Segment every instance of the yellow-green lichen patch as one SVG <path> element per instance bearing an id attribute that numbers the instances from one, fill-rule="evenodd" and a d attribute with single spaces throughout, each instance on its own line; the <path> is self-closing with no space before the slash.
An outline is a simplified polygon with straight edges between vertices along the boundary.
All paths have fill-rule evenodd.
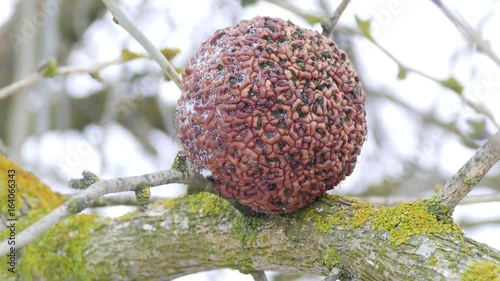
<path id="1" fill-rule="evenodd" d="M 428 211 L 437 217 L 438 220 L 447 223 L 453 223 L 453 221 L 450 215 L 448 208 L 439 202 L 439 198 L 435 195 L 430 198 L 425 200 L 424 203 L 427 208 Z"/>
<path id="2" fill-rule="evenodd" d="M 341 259 L 340 256 L 335 249 L 328 249 L 323 257 L 324 261 L 324 263 L 330 270 L 334 267 L 341 263 Z"/>
<path id="3" fill-rule="evenodd" d="M 9 190 L 7 187 L 9 178 L 8 175 L 8 171 L 12 170 L 16 172 L 14 178 L 16 187 L 15 190 L 15 206 L 14 210 L 16 217 L 18 217 L 26 215 L 30 222 L 36 221 L 63 203 L 64 199 L 63 195 L 52 191 L 49 187 L 39 181 L 37 177 L 31 173 L 23 170 L 17 165 L 2 155 L 0 155 L 0 198 L 7 198 Z M 7 213 L 8 209 L 8 204 L 7 200 L 0 200 L 0 211 Z M 26 213 L 21 213 L 21 210 L 26 210 Z"/>
<path id="4" fill-rule="evenodd" d="M 429 211 L 428 205 L 425 200 L 419 200 L 419 201 L 407 203 L 403 203 L 391 208 L 385 207 L 378 208 L 373 214 L 370 220 L 375 230 L 380 231 L 384 230 L 389 232 L 391 242 L 395 245 L 400 245 L 411 235 L 425 234 L 462 233 L 458 225 L 442 221 Z"/>
<path id="5" fill-rule="evenodd" d="M 37 280 L 37 276 L 50 276 L 50 280 L 68 280 L 69 277 L 74 280 L 91 280 L 85 268 L 83 258 L 83 251 L 85 246 L 92 234 L 102 223 L 97 215 L 90 215 L 83 214 L 72 216 L 65 220 L 59 223 L 48 231 L 44 233 L 28 245 L 24 250 L 18 271 L 22 272 L 23 280 Z"/>
<path id="6" fill-rule="evenodd" d="M 427 262 L 428 265 L 434 266 L 436 265 L 438 261 L 436 257 L 436 256 L 433 255 L 433 256 L 428 259 Z"/>
<path id="7" fill-rule="evenodd" d="M 475 177 L 469 178 L 466 176 L 464 176 L 463 179 L 463 183 L 467 185 L 468 186 L 473 186 L 477 185 L 480 181 L 481 177 Z"/>
<path id="8" fill-rule="evenodd" d="M 364 205 L 361 205 L 357 206 L 353 206 L 356 208 L 353 212 L 352 221 L 352 226 L 356 228 L 362 225 L 367 221 L 373 217 L 374 213 L 378 210 L 377 206 Z"/>
<path id="9" fill-rule="evenodd" d="M 268 234 L 264 234 L 266 233 L 262 234 L 259 234 L 256 239 L 257 243 L 257 245 L 262 244 L 264 244 L 268 242 L 269 238 Z"/>
<path id="10" fill-rule="evenodd" d="M 339 202 L 338 207 L 333 211 L 323 212 L 323 208 L 328 208 L 323 205 L 315 205 L 318 207 L 311 206 L 310 208 L 299 211 L 306 220 L 313 222 L 316 228 L 317 229 L 322 232 L 326 232 L 336 225 L 342 227 L 358 227 L 365 223 L 372 215 L 377 207 L 366 202 L 334 195 L 327 194 L 321 197 L 321 200 L 329 205 L 332 203 Z M 347 206 L 346 202 L 351 207 L 345 208 L 340 206 Z"/>
<path id="11" fill-rule="evenodd" d="M 180 198 L 178 197 L 174 198 L 170 198 L 159 201 L 154 203 L 153 206 L 153 207 L 157 205 L 155 204 L 160 204 L 166 209 L 170 209 L 178 204 Z"/>
<path id="12" fill-rule="evenodd" d="M 243 244 L 252 243 L 256 240 L 256 238 L 259 233 L 259 228 L 264 224 L 265 217 L 249 216 L 242 215 L 241 213 L 237 213 L 234 219 L 231 232 L 233 236 Z"/>
<path id="13" fill-rule="evenodd" d="M 326 232 L 335 226 L 356 228 L 367 224 L 376 231 L 388 231 L 390 235 L 390 240 L 393 245 L 401 245 L 409 236 L 421 234 L 462 233 L 458 225 L 454 224 L 450 218 L 446 215 L 446 210 L 442 210 L 442 206 L 432 200 L 420 200 L 415 202 L 405 203 L 392 207 L 373 205 L 360 201 L 352 203 L 350 207 L 339 208 L 334 211 L 330 210 L 326 212 L 323 211 L 324 206 L 319 205 L 303 210 L 301 215 L 304 219 L 312 222 L 318 231 Z"/>
<path id="14" fill-rule="evenodd" d="M 151 190 L 150 186 L 145 185 L 141 185 L 135 190 L 135 194 L 137 202 L 138 205 L 141 210 L 146 210 L 148 206 L 151 194 Z"/>
<path id="15" fill-rule="evenodd" d="M 306 210 L 302 211 L 305 219 L 310 221 L 314 223 L 314 225 L 319 231 L 323 232 L 327 232 L 335 225 L 345 224 L 344 223 L 349 220 L 345 212 L 340 210 L 332 214 L 326 215 L 322 213 L 322 209 L 316 209 L 318 208 L 312 209 L 313 208 Z"/>
<path id="16" fill-rule="evenodd" d="M 465 270 L 462 275 L 460 281 L 500 281 L 500 264 L 489 261 L 484 260 L 484 261 L 470 263 Z"/>
<path id="17" fill-rule="evenodd" d="M 171 168 L 175 170 L 180 170 L 184 167 L 182 167 L 183 161 L 182 162 L 179 158 L 179 155 L 176 155 L 172 164 Z"/>
<path id="18" fill-rule="evenodd" d="M 185 204 L 189 205 L 189 210 L 193 213 L 197 213 L 201 214 L 205 216 L 212 215 L 219 215 L 232 208 L 232 206 L 225 200 L 219 196 L 209 193 L 203 192 L 187 195 L 180 200 L 179 199 L 179 204 L 184 206 Z"/>

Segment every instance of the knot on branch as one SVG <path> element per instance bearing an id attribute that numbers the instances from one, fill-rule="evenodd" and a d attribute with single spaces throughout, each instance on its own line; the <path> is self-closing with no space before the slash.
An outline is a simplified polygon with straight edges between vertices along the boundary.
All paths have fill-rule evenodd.
<path id="1" fill-rule="evenodd" d="M 69 187 L 73 189 L 82 190 L 86 189 L 86 188 L 100 180 L 95 174 L 85 169 L 82 173 L 83 178 L 81 179 L 71 179 L 68 184 Z"/>

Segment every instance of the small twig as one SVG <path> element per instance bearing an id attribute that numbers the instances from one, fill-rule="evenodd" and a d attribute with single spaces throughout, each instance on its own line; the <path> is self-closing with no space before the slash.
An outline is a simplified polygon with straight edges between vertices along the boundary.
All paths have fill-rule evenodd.
<path id="1" fill-rule="evenodd" d="M 47 78 L 43 73 L 34 73 L 26 77 L 11 84 L 0 89 L 0 100 L 14 94 L 24 88 L 31 86 L 40 81 Z M 87 67 L 77 67 L 69 66 L 57 68 L 57 72 L 56 75 L 67 75 L 77 73 L 86 73 L 91 74 L 96 73 L 101 70 L 109 66 L 125 62 L 120 58 L 108 61 Z"/>
<path id="2" fill-rule="evenodd" d="M 482 146 L 478 149 L 473 157 L 463 165 L 460 169 L 442 188 L 437 195 L 440 203 L 447 207 L 451 214 L 453 210 L 472 189 L 479 183 L 482 178 L 500 159 L 500 131 L 494 135 Z"/>
<path id="3" fill-rule="evenodd" d="M 497 66 L 500 66 L 500 58 L 493 50 L 490 45 L 481 37 L 479 33 L 475 31 L 473 27 L 460 17 L 456 16 L 445 6 L 443 4 L 440 0 L 431 0 L 452 22 L 467 40 L 476 43 L 478 49 L 482 52 L 497 64 Z"/>
<path id="4" fill-rule="evenodd" d="M 310 21 L 308 19 L 311 15 L 301 8 L 290 3 L 286 1 L 278 0 L 265 0 L 268 2 L 279 7 L 289 11 L 302 18 L 308 21 Z M 362 34 L 359 30 L 343 25 L 335 25 L 335 29 L 336 31 L 345 33 L 353 35 L 362 35 Z M 328 19 L 324 19 L 329 22 L 330 20 Z"/>
<path id="5" fill-rule="evenodd" d="M 266 276 L 264 271 L 253 271 L 249 274 L 253 277 L 254 281 L 268 281 L 267 276 Z"/>
<path id="6" fill-rule="evenodd" d="M 430 80 L 438 84 L 443 84 L 443 81 L 437 78 L 431 76 L 419 70 L 410 67 L 404 64 L 386 49 L 378 43 L 375 39 L 371 38 L 370 41 L 385 54 L 398 65 L 399 70 L 405 72 L 411 72 Z M 486 109 L 481 107 L 480 105 L 476 104 L 468 99 L 463 95 L 458 94 L 457 92 L 453 91 L 456 94 L 471 108 L 478 113 L 482 114 L 488 118 L 498 129 L 500 126 L 493 115 Z"/>
<path id="7" fill-rule="evenodd" d="M 101 180 L 93 184 L 81 192 L 75 195 L 69 200 L 51 212 L 41 219 L 29 226 L 16 237 L 16 248 L 20 248 L 25 246 L 41 234 L 59 222 L 66 218 L 91 206 L 95 199 L 105 194 L 128 191 L 135 191 L 138 187 L 146 185 L 152 187 L 172 183 L 184 183 L 190 180 L 185 174 L 177 170 L 166 170 L 140 176 L 105 180 Z M 7 241 L 3 241 L 0 245 L 0 255 L 3 256 L 8 252 L 8 246 Z"/>
<path id="8" fill-rule="evenodd" d="M 136 196 L 132 195 L 124 194 L 120 194 L 122 195 L 105 196 L 98 198 L 93 202 L 91 207 L 96 208 L 100 207 L 121 206 L 137 206 L 137 200 Z M 163 199 L 168 199 L 165 197 L 156 196 L 152 196 L 148 199 L 150 203 L 156 202 Z"/>
<path id="9" fill-rule="evenodd" d="M 403 197 L 381 196 L 354 196 L 353 197 L 376 205 L 395 206 L 402 203 L 409 202 L 413 202 L 423 198 L 415 197 Z M 475 204 L 496 202 L 500 202 L 500 192 L 495 194 L 481 195 L 468 196 L 464 198 L 460 201 L 460 205 L 466 205 Z"/>
<path id="10" fill-rule="evenodd" d="M 304 10 L 296 6 L 295 6 L 287 1 L 275 0 L 266 0 L 266 1 L 275 5 L 279 7 L 289 11 L 303 18 L 306 18 L 307 14 Z"/>
<path id="11" fill-rule="evenodd" d="M 436 114 L 431 111 L 425 112 L 418 110 L 407 103 L 401 99 L 394 95 L 389 94 L 384 91 L 380 91 L 372 89 L 366 86 L 365 91 L 371 95 L 386 99 L 412 113 L 419 118 L 426 124 L 432 124 L 442 129 L 452 133 L 456 135 L 466 144 L 470 147 L 475 148 L 480 147 L 475 143 L 468 137 L 457 127 L 456 122 L 451 121 L 449 122 L 440 121 Z"/>
<path id="12" fill-rule="evenodd" d="M 326 37 L 328 38 L 332 35 L 333 31 L 333 29 L 350 2 L 350 0 L 342 0 L 340 4 L 337 7 L 331 17 L 322 21 L 321 24 L 323 30 L 322 34 Z"/>
<path id="13" fill-rule="evenodd" d="M 483 220 L 479 220 L 476 218 L 472 218 L 468 219 L 461 219 L 455 222 L 463 229 L 466 228 L 473 228 L 475 227 L 489 225 L 496 226 L 500 225 L 500 219 L 493 219 Z"/>
<path id="14" fill-rule="evenodd" d="M 114 22 L 120 25 L 133 37 L 139 42 L 150 55 L 161 67 L 165 72 L 170 79 L 181 89 L 181 78 L 176 71 L 174 67 L 160 51 L 146 37 L 129 19 L 113 0 L 101 0 L 108 8 L 112 14 L 114 18 Z"/>

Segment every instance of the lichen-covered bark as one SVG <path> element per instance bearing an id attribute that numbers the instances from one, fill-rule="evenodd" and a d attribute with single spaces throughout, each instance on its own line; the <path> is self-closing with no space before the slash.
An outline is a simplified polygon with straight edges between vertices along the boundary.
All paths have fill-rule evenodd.
<path id="1" fill-rule="evenodd" d="M 156 203 L 146 212 L 135 212 L 116 219 L 102 219 L 97 216 L 76 215 L 60 223 L 40 237 L 19 253 L 18 280 L 66 280 L 69 275 L 75 280 L 166 280 L 200 271 L 221 268 L 235 268 L 243 271 L 256 270 L 267 270 L 309 273 L 321 275 L 337 272 L 337 276 L 357 280 L 460 280 L 464 271 L 467 277 L 481 278 L 482 268 L 492 269 L 484 273 L 489 278 L 500 273 L 500 252 L 463 236 L 459 228 L 444 217 L 434 215 L 428 211 L 436 209 L 432 201 L 421 201 L 399 205 L 393 208 L 383 207 L 333 196 L 324 197 L 312 206 L 293 214 L 255 217 L 243 216 L 224 200 L 217 196 L 205 193 L 199 193 Z M 16 280 L 3 269 L 0 275 L 0 280 Z M 1 236 L 5 239 L 5 233 L 0 231 Z"/>
<path id="2" fill-rule="evenodd" d="M 391 212 L 390 217 L 380 218 L 378 213 L 386 212 L 367 204 L 337 205 L 335 199 L 324 199 L 312 207 L 292 215 L 280 216 L 243 217 L 217 196 L 206 194 L 196 194 L 168 203 L 168 207 L 158 204 L 148 213 L 138 213 L 127 218 L 113 221 L 95 233 L 84 253 L 87 270 L 103 273 L 93 277 L 97 280 L 111 276 L 117 280 L 133 280 L 129 276 L 137 276 L 142 280 L 165 280 L 204 270 L 228 267 L 246 270 L 268 270 L 292 272 L 306 272 L 326 276 L 333 267 L 338 267 L 343 276 L 350 276 L 355 280 L 459 280 L 462 273 L 472 261 L 490 260 L 498 263 L 500 256 L 499 252 L 463 236 L 455 225 L 429 221 L 429 231 L 419 230 L 420 234 L 407 233 L 406 237 L 391 237 L 395 231 L 381 229 L 372 222 L 376 220 L 399 222 L 394 228 L 403 228 L 414 220 L 421 220 L 422 210 L 413 213 L 400 210 L 404 217 L 396 218 L 397 214 Z M 372 209 L 364 222 L 355 217 L 358 208 L 363 210 Z M 118 260 L 128 272 L 114 265 Z"/>

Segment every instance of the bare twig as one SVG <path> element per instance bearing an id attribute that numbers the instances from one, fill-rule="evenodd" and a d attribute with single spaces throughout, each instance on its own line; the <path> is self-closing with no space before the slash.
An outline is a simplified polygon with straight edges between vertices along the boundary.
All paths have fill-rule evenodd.
<path id="1" fill-rule="evenodd" d="M 274 0 L 268 0 L 266 1 L 275 5 L 291 12 L 303 18 L 305 18 L 307 17 L 307 13 L 302 9 L 296 6 L 295 6 L 288 1 Z"/>
<path id="2" fill-rule="evenodd" d="M 279 7 L 289 11 L 302 18 L 308 21 L 309 23 L 311 16 L 315 18 L 320 16 L 312 15 L 306 12 L 301 8 L 292 4 L 292 3 L 286 1 L 278 0 L 265 0 L 268 2 Z M 335 29 L 336 31 L 354 35 L 362 35 L 362 33 L 358 30 L 348 26 L 342 25 L 335 25 Z M 329 21 L 329 18 L 324 20 Z M 326 11 L 326 8 L 322 9 Z"/>
<path id="3" fill-rule="evenodd" d="M 473 228 L 475 227 L 489 225 L 496 226 L 500 225 L 500 219 L 493 219 L 483 220 L 475 218 L 472 218 L 468 219 L 461 219 L 455 222 L 460 225 L 462 229 L 467 228 Z"/>
<path id="4" fill-rule="evenodd" d="M 116 23 L 120 25 L 133 37 L 139 42 L 150 55 L 161 67 L 165 72 L 170 79 L 181 89 L 181 78 L 176 71 L 174 67 L 160 51 L 146 37 L 129 19 L 113 0 L 101 0 L 108 8 L 112 14 Z"/>
<path id="5" fill-rule="evenodd" d="M 333 29 L 350 2 L 350 0 L 342 0 L 340 4 L 339 4 L 330 18 L 326 19 L 324 19 L 321 23 L 323 30 L 322 34 L 326 37 L 328 38 L 332 35 L 333 31 Z"/>
<path id="6" fill-rule="evenodd" d="M 24 88 L 29 87 L 42 80 L 48 77 L 42 73 L 34 73 L 27 77 L 26 77 L 0 89 L 0 100 L 14 94 Z M 67 75 L 75 73 L 83 73 L 94 74 L 107 67 L 113 65 L 118 64 L 123 62 L 122 58 L 118 58 L 113 60 L 108 61 L 87 67 L 77 67 L 69 66 L 57 68 L 57 73 L 54 75 Z"/>
<path id="7" fill-rule="evenodd" d="M 41 234 L 59 222 L 66 218 L 91 206 L 95 199 L 105 194 L 128 191 L 134 191 L 139 187 L 148 186 L 152 187 L 172 183 L 182 183 L 190 180 L 185 173 L 175 170 L 166 170 L 140 176 L 105 180 L 101 180 L 93 184 L 51 212 L 41 219 L 31 225 L 19 234 L 16 238 L 16 247 L 21 248 L 29 243 Z M 8 245 L 7 241 L 3 241 L 0 245 L 0 255 L 5 255 L 8 251 Z"/>
<path id="8" fill-rule="evenodd" d="M 95 199 L 91 206 L 91 207 L 95 208 L 99 207 L 120 206 L 137 206 L 137 201 L 136 196 L 132 195 L 124 194 L 119 194 L 121 195 L 105 196 Z M 164 199 L 166 199 L 166 197 L 155 196 L 151 196 L 149 199 L 150 204 L 151 203 Z"/>
<path id="9" fill-rule="evenodd" d="M 385 54 L 398 65 L 399 70 L 403 72 L 411 72 L 430 80 L 438 84 L 443 85 L 443 81 L 437 78 L 431 76 L 419 70 L 410 67 L 404 64 L 386 49 L 382 46 L 374 39 L 370 37 L 370 41 Z M 490 111 L 482 106 L 477 104 L 472 101 L 468 99 L 463 95 L 460 94 L 455 91 L 452 91 L 455 93 L 471 108 L 478 113 L 483 115 L 490 119 L 497 129 L 500 128 L 500 126 Z"/>
<path id="10" fill-rule="evenodd" d="M 444 186 L 437 195 L 440 203 L 447 207 L 451 213 L 457 204 L 479 183 L 482 178 L 489 170 L 493 166 L 500 160 L 500 131 L 494 135 L 482 146 L 478 149 L 473 157 L 468 161 L 462 167 Z"/>
<path id="11" fill-rule="evenodd" d="M 366 201 L 372 204 L 378 205 L 395 206 L 402 203 L 409 202 L 413 202 L 423 198 L 413 197 L 404 197 L 382 196 L 352 196 L 361 200 Z M 496 193 L 494 194 L 480 195 L 468 196 L 464 198 L 460 201 L 460 205 L 468 205 L 475 204 L 496 202 L 500 202 L 500 193 Z"/>
<path id="12" fill-rule="evenodd" d="M 370 87 L 365 87 L 365 91 L 371 95 L 386 99 L 412 113 L 419 118 L 426 124 L 431 124 L 436 126 L 444 130 L 452 133 L 456 135 L 468 146 L 474 148 L 480 147 L 468 137 L 459 129 L 454 121 L 446 122 L 441 121 L 432 111 L 424 112 L 413 107 L 401 99 L 394 95 L 389 94 L 386 92 L 368 88 Z"/>
<path id="13" fill-rule="evenodd" d="M 479 33 L 475 31 L 473 27 L 462 18 L 453 14 L 440 0 L 431 0 L 452 22 L 467 40 L 476 44 L 478 49 L 492 60 L 500 67 L 500 57 L 496 54 L 488 43 L 481 37 Z"/>
<path id="14" fill-rule="evenodd" d="M 253 277 L 254 281 L 268 281 L 267 276 L 266 276 L 264 271 L 253 271 L 249 274 Z"/>

